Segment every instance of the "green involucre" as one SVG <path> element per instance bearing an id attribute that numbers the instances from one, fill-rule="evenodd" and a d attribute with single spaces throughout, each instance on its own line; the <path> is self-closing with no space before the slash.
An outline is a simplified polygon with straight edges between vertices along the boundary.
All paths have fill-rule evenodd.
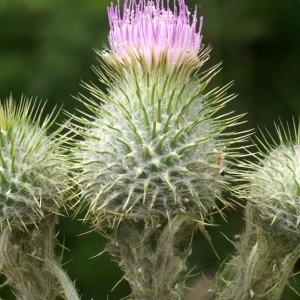
<path id="1" fill-rule="evenodd" d="M 266 227 L 275 234 L 282 234 L 298 241 L 300 234 L 299 226 L 300 220 L 300 151 L 299 128 L 297 130 L 294 123 L 294 133 L 282 126 L 277 126 L 277 131 L 279 138 L 279 142 L 275 142 L 273 137 L 273 144 L 268 143 L 266 138 L 262 144 L 267 153 L 263 154 L 264 150 L 260 150 L 261 154 L 258 165 L 252 163 L 247 166 L 253 170 L 245 175 L 249 183 L 247 196 L 257 209 Z"/>
<path id="2" fill-rule="evenodd" d="M 232 136 L 227 141 L 223 136 L 224 129 L 234 125 L 239 117 L 214 117 L 215 113 L 223 107 L 233 96 L 226 96 L 228 86 L 208 92 L 204 91 L 211 78 L 218 70 L 214 68 L 199 78 L 197 71 L 208 57 L 207 49 L 199 60 L 199 65 L 187 70 L 180 68 L 168 72 L 163 62 L 150 71 L 140 59 L 135 66 L 113 66 L 107 70 L 111 78 L 107 78 L 102 74 L 98 73 L 107 86 L 108 95 L 94 86 L 87 86 L 92 94 L 104 104 L 100 107 L 96 102 L 85 103 L 94 115 L 92 119 L 79 118 L 76 120 L 85 125 L 77 132 L 85 138 L 77 144 L 75 152 L 80 170 L 77 180 L 82 192 L 82 205 L 89 205 L 89 216 L 96 225 L 104 220 L 111 222 L 124 218 L 143 219 L 158 216 L 165 218 L 178 214 L 185 215 L 190 219 L 203 222 L 210 211 L 217 207 L 215 200 L 219 197 L 226 184 L 220 174 L 223 168 L 225 155 L 222 150 L 237 139 Z M 230 156 L 230 150 L 226 149 L 227 155 Z"/>
<path id="3" fill-rule="evenodd" d="M 43 109 L 28 99 L 22 98 L 19 107 L 15 103 L 11 97 L 0 105 L 0 187 L 0 223 L 2 227 L 5 223 L 10 226 L 23 227 L 32 224 L 36 224 L 50 212 L 57 212 L 64 203 L 66 199 L 66 193 L 68 189 L 67 164 L 66 158 L 61 154 L 59 149 L 61 142 L 53 133 L 48 137 L 46 132 L 51 123 L 49 117 L 40 125 L 40 118 Z"/>

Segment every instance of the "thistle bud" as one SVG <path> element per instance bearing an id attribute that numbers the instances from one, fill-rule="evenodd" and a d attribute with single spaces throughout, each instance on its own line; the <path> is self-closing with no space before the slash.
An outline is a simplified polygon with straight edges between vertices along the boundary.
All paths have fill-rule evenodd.
<path id="1" fill-rule="evenodd" d="M 65 193 L 68 187 L 66 160 L 59 150 L 61 142 L 54 134 L 47 135 L 47 131 L 52 122 L 49 117 L 40 124 L 43 109 L 28 99 L 22 98 L 18 107 L 15 103 L 11 96 L 10 98 L 0 104 L 0 184 L 1 193 L 0 214 L 0 223 L 2 227 L 5 223 L 13 227 L 26 227 L 32 224 L 36 224 L 48 214 L 57 212 L 64 203 L 65 199 Z"/>
<path id="2" fill-rule="evenodd" d="M 277 130 L 279 138 L 279 142 L 272 145 L 268 142 L 264 143 L 264 149 L 268 152 L 264 154 L 261 150 L 258 164 L 251 164 L 252 171 L 245 175 L 249 181 L 248 193 L 249 199 L 255 206 L 263 223 L 264 229 L 276 235 L 280 234 L 287 237 L 291 240 L 295 240 L 299 241 L 300 235 L 299 222 L 300 224 L 300 149 L 299 128 L 294 130 L 294 133 L 289 130 L 285 130 L 282 126 L 277 126 Z M 273 142 L 276 139 L 272 138 Z"/>

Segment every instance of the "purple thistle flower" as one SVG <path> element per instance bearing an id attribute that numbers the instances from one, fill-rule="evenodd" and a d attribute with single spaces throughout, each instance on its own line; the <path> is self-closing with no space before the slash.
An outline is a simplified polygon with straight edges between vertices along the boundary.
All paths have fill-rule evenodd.
<path id="1" fill-rule="evenodd" d="M 110 26 L 109 41 L 112 51 L 110 54 L 111 58 L 131 63 L 133 58 L 143 58 L 149 66 L 154 62 L 156 63 L 164 57 L 169 66 L 179 65 L 188 60 L 197 59 L 197 55 L 201 45 L 201 37 L 202 17 L 199 18 L 199 25 L 197 25 L 198 20 L 197 15 L 197 9 L 195 9 L 194 15 L 191 17 L 184 0 L 174 0 L 174 11 L 171 11 L 168 0 L 166 8 L 161 0 L 154 1 L 150 0 L 125 0 L 122 14 L 121 12 L 119 0 L 116 6 L 112 4 L 108 9 L 108 14 Z"/>

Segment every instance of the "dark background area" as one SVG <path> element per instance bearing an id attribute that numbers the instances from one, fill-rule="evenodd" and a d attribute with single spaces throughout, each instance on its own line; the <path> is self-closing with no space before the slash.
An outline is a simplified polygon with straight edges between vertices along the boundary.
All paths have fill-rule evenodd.
<path id="1" fill-rule="evenodd" d="M 213 46 L 210 60 L 207 64 L 206 69 L 223 60 L 223 70 L 214 80 L 210 87 L 220 86 L 234 80 L 235 84 L 231 89 L 231 93 L 237 93 L 238 97 L 228 105 L 227 111 L 234 110 L 237 114 L 246 113 L 248 122 L 240 127 L 241 130 L 266 126 L 272 134 L 274 120 L 278 121 L 279 117 L 285 122 L 291 122 L 293 115 L 297 120 L 300 110 L 300 0 L 185 0 L 191 10 L 197 5 L 199 13 L 204 16 L 203 37 L 202 43 Z M 74 0 L 70 1 L 48 0 L 0 0 L 0 99 L 6 99 L 11 93 L 16 100 L 23 94 L 47 100 L 47 109 L 51 112 L 56 105 L 61 106 L 70 113 L 75 113 L 75 109 L 80 107 L 78 102 L 71 97 L 79 93 L 88 94 L 80 83 L 98 80 L 89 66 L 99 64 L 92 49 L 103 49 L 103 44 L 108 45 L 108 23 L 105 9 L 112 0 Z M 83 299 L 103 300 L 107 299 L 116 300 L 126 296 L 130 291 L 124 279 L 119 283 L 122 273 L 107 254 L 92 258 L 104 249 L 104 238 L 97 234 L 82 234 L 88 231 L 88 223 L 84 226 L 79 221 L 63 216 L 58 227 L 61 240 L 69 250 L 65 251 L 65 267 L 71 278 L 75 281 Z M 230 211 L 228 215 L 228 221 L 216 220 L 221 226 L 210 229 L 215 247 L 222 258 L 228 257 L 233 246 L 224 236 L 232 240 L 243 228 L 242 212 Z M 215 270 L 220 263 L 214 255 L 205 239 L 199 234 L 195 238 L 193 255 L 190 260 L 190 266 L 197 265 L 196 271 Z M 282 299 L 300 299 L 288 287 Z M 6 299 L 15 299 L 4 289 L 0 297 Z M 300 291 L 296 280 L 291 279 L 291 284 Z M 65 117 L 62 113 L 59 118 L 60 123 Z"/>

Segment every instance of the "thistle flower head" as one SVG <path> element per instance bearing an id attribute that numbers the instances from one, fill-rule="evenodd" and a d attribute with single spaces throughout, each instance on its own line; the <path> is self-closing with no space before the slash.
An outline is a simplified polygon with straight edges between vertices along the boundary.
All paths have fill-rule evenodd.
<path id="1" fill-rule="evenodd" d="M 233 96 L 226 93 L 229 85 L 206 92 L 207 85 L 219 69 L 218 65 L 199 76 L 198 71 L 209 57 L 210 47 L 198 52 L 201 40 L 200 30 L 196 28 L 197 16 L 190 22 L 188 11 L 183 0 L 179 0 L 179 10 L 175 4 L 174 13 L 170 10 L 169 5 L 165 8 L 160 0 L 154 1 L 143 0 L 138 3 L 134 1 L 125 1 L 124 10 L 121 18 L 119 5 L 110 7 L 109 14 L 111 25 L 110 39 L 112 50 L 106 69 L 108 76 L 98 70 L 99 79 L 107 85 L 107 93 L 102 92 L 97 86 L 86 85 L 95 100 L 83 101 L 90 110 L 90 116 L 76 119 L 82 124 L 77 132 L 83 139 L 77 143 L 74 152 L 80 168 L 77 184 L 81 189 L 81 204 L 89 206 L 87 217 L 97 226 L 107 220 L 112 227 L 124 218 L 138 220 L 156 217 L 167 219 L 176 215 L 183 215 L 186 219 L 204 223 L 210 213 L 219 208 L 216 199 L 221 198 L 221 194 L 226 185 L 222 173 L 225 162 L 232 153 L 228 146 L 235 142 L 239 137 L 222 132 L 235 124 L 239 117 L 215 116 Z M 190 65 L 193 58 L 197 62 Z M 100 108 L 98 102 L 103 104 Z"/>
<path id="2" fill-rule="evenodd" d="M 168 2 L 166 8 L 162 0 L 150 1 L 152 0 L 141 0 L 138 2 L 135 0 L 125 0 L 122 12 L 119 3 L 115 6 L 112 4 L 108 9 L 108 13 L 110 26 L 109 41 L 112 52 L 106 54 L 108 61 L 113 63 L 120 62 L 130 63 L 137 59 L 145 61 L 148 66 L 159 62 L 165 60 L 169 68 L 180 65 L 189 61 L 193 64 L 197 61 L 197 55 L 201 45 L 201 35 L 202 17 L 198 20 L 196 8 L 192 19 L 184 0 L 174 0 L 174 8 L 172 12 Z"/>
<path id="3" fill-rule="evenodd" d="M 38 224 L 40 220 L 50 213 L 58 212 L 59 208 L 64 204 L 68 183 L 66 160 L 63 155 L 59 152 L 58 148 L 61 144 L 54 134 L 47 136 L 47 131 L 52 122 L 47 118 L 40 126 L 42 108 L 36 105 L 26 98 L 22 98 L 18 107 L 16 105 L 11 97 L 0 104 L 0 226 L 7 224 L 10 226 L 23 227 L 33 224 Z"/>
<path id="4" fill-rule="evenodd" d="M 294 132 L 287 130 L 282 126 L 277 126 L 277 130 L 280 141 L 270 144 L 265 137 L 265 142 L 262 142 L 263 148 L 260 152 L 259 163 L 251 163 L 247 166 L 253 170 L 245 175 L 249 183 L 248 192 L 247 196 L 257 209 L 266 229 L 277 234 L 282 234 L 291 238 L 299 241 L 300 235 L 300 142 L 300 131 L 294 125 Z M 276 139 L 272 138 L 273 142 Z"/>

